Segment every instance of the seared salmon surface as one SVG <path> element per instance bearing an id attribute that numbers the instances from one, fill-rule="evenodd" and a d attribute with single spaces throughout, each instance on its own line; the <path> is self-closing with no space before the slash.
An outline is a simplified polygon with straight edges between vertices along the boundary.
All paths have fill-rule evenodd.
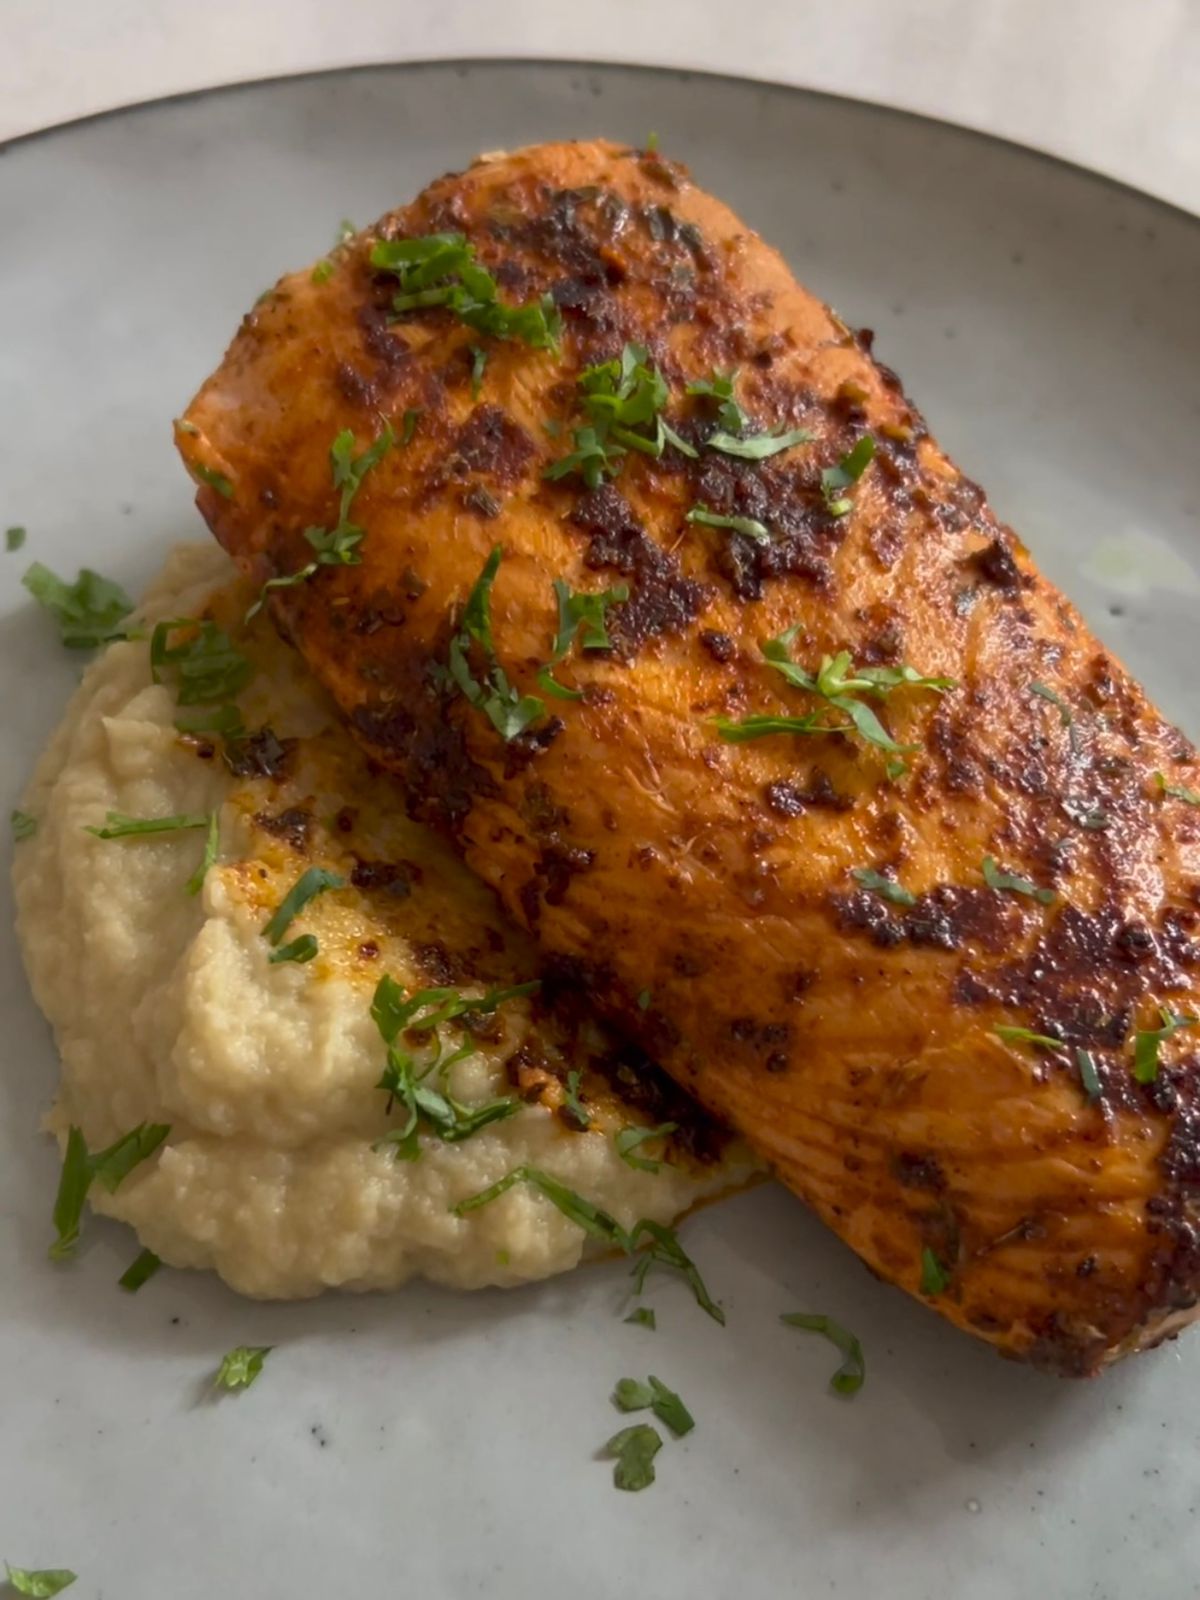
<path id="1" fill-rule="evenodd" d="M 735 1128 L 872 1269 L 1007 1353 L 1064 1374 L 1089 1374 L 1189 1321 L 1200 1284 L 1199 793 L 1193 747 L 1161 717 L 935 442 L 892 371 L 734 215 L 661 154 L 594 142 L 531 147 L 448 176 L 256 304 L 176 430 L 204 517 L 270 606 L 372 757 L 401 777 L 413 814 L 442 828 L 557 968 L 709 1110 Z"/>

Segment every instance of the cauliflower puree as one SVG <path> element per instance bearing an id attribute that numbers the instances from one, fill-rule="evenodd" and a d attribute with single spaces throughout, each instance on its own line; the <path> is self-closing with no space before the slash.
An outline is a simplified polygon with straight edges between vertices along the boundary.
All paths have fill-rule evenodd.
<path id="1" fill-rule="evenodd" d="M 415 1162 L 377 1145 L 404 1117 L 378 1086 L 387 1051 L 369 1010 L 377 981 L 386 972 L 408 993 L 437 985 L 476 995 L 538 977 L 534 946 L 501 920 L 491 898 L 441 842 L 407 819 L 394 783 L 369 768 L 296 656 L 278 641 L 265 617 L 242 629 L 250 595 L 215 546 L 177 549 L 134 621 L 209 616 L 230 632 L 255 671 L 237 702 L 250 737 L 227 745 L 214 735 L 180 735 L 174 683 L 153 681 L 146 639 L 113 644 L 91 665 L 41 760 L 23 804 L 38 830 L 16 846 L 14 876 L 20 936 L 33 989 L 58 1038 L 64 1076 L 49 1122 L 61 1141 L 74 1123 L 94 1151 L 143 1122 L 170 1124 L 168 1140 L 111 1194 L 94 1184 L 89 1203 L 134 1227 L 143 1244 L 173 1266 L 215 1269 L 234 1289 L 258 1297 L 312 1296 L 327 1288 L 389 1289 L 416 1275 L 461 1288 L 516 1284 L 574 1267 L 588 1243 L 581 1229 L 525 1184 L 459 1218 L 450 1209 L 525 1163 L 545 1170 L 628 1227 L 643 1216 L 662 1223 L 755 1174 L 753 1161 L 587 1019 L 542 993 L 407 1040 L 420 1061 L 471 1046 L 438 1082 L 465 1107 L 513 1095 L 519 1112 L 451 1144 L 423 1126 Z M 306 868 L 325 867 L 346 881 L 303 906 L 286 936 L 315 935 L 315 959 L 272 964 L 264 926 Z M 195 896 L 184 888 L 204 855 L 203 829 L 103 840 L 90 833 L 111 811 L 146 818 L 219 812 L 219 852 Z M 659 1170 L 630 1166 L 614 1143 L 620 1129 L 672 1121 L 680 1131 L 636 1146 Z"/>

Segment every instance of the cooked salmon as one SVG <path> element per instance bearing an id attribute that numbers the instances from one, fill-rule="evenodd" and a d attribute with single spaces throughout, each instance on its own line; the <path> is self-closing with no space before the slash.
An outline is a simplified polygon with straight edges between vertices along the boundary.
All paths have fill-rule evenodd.
<path id="1" fill-rule="evenodd" d="M 1195 1314 L 1200 1273 L 1199 799 L 1195 756 L 943 452 L 870 343 L 796 282 L 781 257 L 660 153 L 598 142 L 536 146 L 452 173 L 257 304 L 177 428 L 202 513 L 328 690 L 368 753 L 402 778 L 412 813 L 441 827 L 561 971 L 710 1111 L 733 1126 L 875 1271 L 1005 1352 L 1074 1375 L 1174 1333 Z"/>

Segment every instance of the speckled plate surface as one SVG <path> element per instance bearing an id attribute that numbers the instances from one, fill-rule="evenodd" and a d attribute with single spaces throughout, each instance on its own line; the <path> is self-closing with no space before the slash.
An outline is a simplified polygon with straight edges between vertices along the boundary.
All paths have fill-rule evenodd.
<path id="1" fill-rule="evenodd" d="M 680 1284 L 654 1282 L 658 1333 L 622 1324 L 625 1270 L 601 1266 L 527 1291 L 466 1297 L 426 1290 L 283 1307 L 242 1303 L 213 1280 L 165 1272 L 132 1298 L 114 1288 L 132 1248 L 123 1230 L 95 1224 L 80 1262 L 55 1270 L 44 1259 L 57 1162 L 37 1123 L 55 1082 L 54 1050 L 21 976 L 8 899 L 0 970 L 5 1037 L 0 1110 L 0 1555 L 18 1565 L 75 1567 L 79 1600 L 420 1593 L 438 1600 L 782 1595 L 1005 1600 L 1016 1594 L 1175 1600 L 1200 1593 L 1200 1433 L 1191 1386 L 1200 1383 L 1200 1332 L 1089 1385 L 1069 1385 L 1006 1364 L 879 1283 L 786 1194 L 769 1188 L 708 1211 L 688 1226 L 687 1241 L 729 1314 L 724 1331 L 700 1314 Z M 169 543 L 200 528 L 168 428 L 260 289 L 328 246 L 343 215 L 365 222 L 478 150 L 594 133 L 640 140 L 649 130 L 784 251 L 803 280 L 877 338 L 945 444 L 1170 713 L 1200 733 L 1195 621 L 1200 590 L 1200 223 L 1075 170 L 969 134 L 855 104 L 727 80 L 634 70 L 498 64 L 384 69 L 237 89 L 72 126 L 0 152 L 0 521 L 29 527 L 25 552 L 0 556 L 0 659 L 6 694 L 0 774 L 11 805 L 76 672 L 18 585 L 29 558 L 72 571 L 85 561 L 135 587 L 157 567 Z M 618 1495 L 596 1450 L 619 1424 L 607 1398 L 616 1378 L 650 1370 L 681 1391 L 698 1420 L 693 1435 L 663 1448 L 653 1489 Z M 779 1312 L 829 1311 L 861 1334 L 870 1370 L 866 1388 L 848 1403 L 829 1393 L 830 1347 L 779 1325 Z M 221 1352 L 238 1342 L 279 1346 L 255 1389 L 216 1404 L 202 1395 Z"/>

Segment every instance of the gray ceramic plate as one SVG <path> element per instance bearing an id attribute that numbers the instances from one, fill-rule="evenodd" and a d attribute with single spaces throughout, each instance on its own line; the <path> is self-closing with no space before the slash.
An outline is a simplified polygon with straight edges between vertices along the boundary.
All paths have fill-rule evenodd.
<path id="1" fill-rule="evenodd" d="M 429 1291 L 274 1308 L 240 1301 L 211 1279 L 164 1273 L 133 1299 L 113 1287 L 131 1252 L 127 1234 L 101 1225 L 78 1265 L 54 1271 L 45 1260 L 56 1159 L 37 1127 L 55 1078 L 54 1054 L 6 931 L 0 971 L 6 1035 L 0 1156 L 1 1557 L 79 1570 L 77 1594 L 130 1600 L 417 1593 L 441 1597 L 779 1596 L 944 1597 L 1195 1595 L 1200 1559 L 1199 1333 L 1090 1385 L 1072 1386 L 1006 1364 L 879 1283 L 784 1193 L 766 1189 L 710 1211 L 689 1226 L 688 1242 L 730 1314 L 723 1332 L 674 1283 L 656 1284 L 657 1335 L 621 1323 L 624 1269 L 601 1267 L 527 1291 L 464 1297 Z M 951 451 L 1173 716 L 1200 730 L 1195 643 L 1200 502 L 1200 225 L 1149 200 L 1016 149 L 877 109 L 744 83 L 647 71 L 511 64 L 387 69 L 238 89 L 72 126 L 0 152 L 0 520 L 29 526 L 27 551 L 0 558 L 0 662 L 7 691 L 1 781 L 11 803 L 75 676 L 17 582 L 28 557 L 71 571 L 86 561 L 136 587 L 174 539 L 200 531 L 168 427 L 260 288 L 327 247 L 343 215 L 364 222 L 479 150 L 596 132 L 639 140 L 650 131 L 784 250 L 801 277 L 856 323 L 869 325 Z M 615 1378 L 652 1369 L 683 1392 L 699 1423 L 689 1440 L 665 1448 L 650 1492 L 620 1496 L 595 1450 L 617 1425 L 607 1398 Z M 849 1404 L 828 1392 L 831 1349 L 778 1323 L 791 1308 L 832 1312 L 862 1335 L 870 1378 Z M 240 1341 L 280 1346 L 255 1390 L 216 1406 L 196 1400 L 221 1351 Z"/>

